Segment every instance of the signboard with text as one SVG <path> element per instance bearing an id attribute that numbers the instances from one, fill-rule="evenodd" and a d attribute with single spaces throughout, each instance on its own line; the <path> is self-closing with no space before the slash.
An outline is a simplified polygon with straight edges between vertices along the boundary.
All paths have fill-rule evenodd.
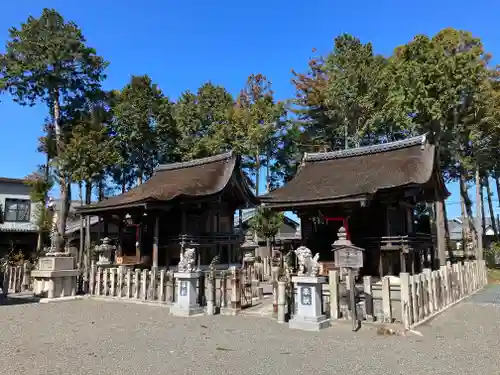
<path id="1" fill-rule="evenodd" d="M 335 258 L 335 263 L 336 267 L 343 268 L 351 268 L 358 269 L 363 267 L 363 249 L 355 247 L 343 247 L 335 250 L 334 254 Z"/>

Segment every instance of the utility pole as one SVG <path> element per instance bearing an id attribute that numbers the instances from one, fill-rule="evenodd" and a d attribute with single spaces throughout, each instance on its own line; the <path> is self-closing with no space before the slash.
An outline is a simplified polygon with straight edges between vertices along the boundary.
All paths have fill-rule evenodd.
<path id="1" fill-rule="evenodd" d="M 476 218 L 475 222 L 477 237 L 476 260 L 483 260 L 483 236 L 482 219 L 481 217 L 483 212 L 482 207 L 483 203 L 481 199 L 482 194 L 481 193 L 482 186 L 478 167 L 476 167 L 475 175 L 476 191 Z"/>

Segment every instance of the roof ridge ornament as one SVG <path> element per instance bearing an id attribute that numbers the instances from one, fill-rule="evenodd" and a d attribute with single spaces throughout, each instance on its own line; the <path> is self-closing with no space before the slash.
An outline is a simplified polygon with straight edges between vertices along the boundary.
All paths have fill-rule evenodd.
<path id="1" fill-rule="evenodd" d="M 348 149 L 337 151 L 310 153 L 305 153 L 302 162 L 306 162 L 323 161 L 335 159 L 346 158 L 356 156 L 367 155 L 382 152 L 386 152 L 405 148 L 425 144 L 427 138 L 425 134 L 397 141 Z"/>
<path id="2" fill-rule="evenodd" d="M 178 169 L 186 168 L 200 165 L 207 164 L 231 158 L 233 155 L 232 149 L 231 151 L 207 157 L 195 159 L 188 161 L 172 163 L 164 164 L 159 164 L 155 171 L 162 171 Z"/>

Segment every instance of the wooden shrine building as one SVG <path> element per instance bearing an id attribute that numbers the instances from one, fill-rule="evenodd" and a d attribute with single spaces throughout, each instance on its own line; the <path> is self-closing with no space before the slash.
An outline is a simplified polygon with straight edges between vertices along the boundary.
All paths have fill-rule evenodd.
<path id="1" fill-rule="evenodd" d="M 107 222 L 116 222 L 119 227 L 119 238 L 115 241 L 118 246 L 115 263 L 122 264 L 167 267 L 177 265 L 180 255 L 180 241 L 195 244 L 199 256 L 198 263 L 207 266 L 215 255 L 220 255 L 220 263 L 227 264 L 240 262 L 239 246 L 242 238 L 233 231 L 234 212 L 238 209 L 256 205 L 258 201 L 248 186 L 246 178 L 241 169 L 240 156 L 230 152 L 219 155 L 185 162 L 167 164 L 158 166 L 153 176 L 146 182 L 118 196 L 114 196 L 100 202 L 80 208 L 78 212 L 83 215 L 100 216 Z"/>
<path id="2" fill-rule="evenodd" d="M 303 244 L 310 248 L 313 253 L 320 252 L 320 259 L 327 264 L 335 259 L 330 245 L 337 239 L 338 228 L 344 226 L 351 241 L 357 246 L 365 248 L 364 274 L 380 275 L 395 274 L 402 272 L 416 272 L 423 267 L 437 266 L 437 259 L 441 265 L 446 261 L 444 210 L 444 201 L 449 195 L 440 171 L 436 146 L 429 143 L 424 135 L 400 141 L 333 152 L 306 153 L 295 177 L 284 186 L 261 197 L 262 205 L 281 211 L 294 210 L 301 218 Z M 414 210 L 418 202 L 430 202 L 432 230 L 419 234 L 414 228 Z"/>

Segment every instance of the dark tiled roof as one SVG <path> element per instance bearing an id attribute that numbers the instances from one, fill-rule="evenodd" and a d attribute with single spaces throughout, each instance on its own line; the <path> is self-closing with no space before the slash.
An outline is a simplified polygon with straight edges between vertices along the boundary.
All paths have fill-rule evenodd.
<path id="1" fill-rule="evenodd" d="M 260 198 L 265 205 L 280 207 L 326 203 L 344 200 L 353 200 L 365 198 L 382 190 L 406 186 L 415 184 L 420 185 L 428 183 L 432 179 L 435 168 L 435 146 L 428 143 L 425 136 L 419 136 L 400 141 L 334 152 L 314 153 L 306 153 L 295 177 L 285 185 Z"/>
<path id="2" fill-rule="evenodd" d="M 26 179 L 20 178 L 16 178 L 0 177 L 0 183 L 9 183 L 20 184 L 24 184 L 28 181 Z"/>
<path id="3" fill-rule="evenodd" d="M 159 165 L 154 174 L 148 181 L 121 195 L 112 197 L 100 202 L 77 209 L 77 212 L 89 213 L 101 210 L 110 209 L 126 208 L 152 202 L 163 202 L 172 200 L 176 198 L 193 198 L 209 196 L 221 192 L 232 179 L 241 187 L 243 192 L 251 203 L 258 203 L 246 184 L 240 166 L 240 158 L 231 152 L 185 162 Z"/>

